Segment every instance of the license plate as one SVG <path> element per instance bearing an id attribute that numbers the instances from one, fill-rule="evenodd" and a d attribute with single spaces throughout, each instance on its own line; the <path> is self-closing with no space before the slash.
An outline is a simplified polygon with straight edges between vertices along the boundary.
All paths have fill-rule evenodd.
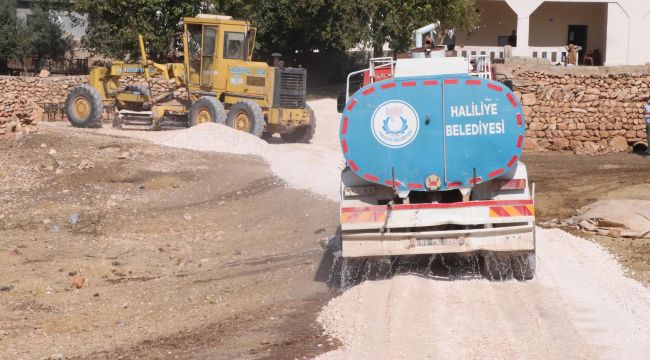
<path id="1" fill-rule="evenodd" d="M 419 239 L 415 240 L 415 246 L 420 247 L 443 246 L 456 246 L 463 245 L 463 242 L 461 238 L 436 238 L 432 239 Z"/>
<path id="2" fill-rule="evenodd" d="M 344 190 L 344 194 L 346 197 L 361 196 L 369 196 L 374 195 L 376 190 L 374 185 L 370 185 L 368 186 L 363 186 L 345 187 Z"/>

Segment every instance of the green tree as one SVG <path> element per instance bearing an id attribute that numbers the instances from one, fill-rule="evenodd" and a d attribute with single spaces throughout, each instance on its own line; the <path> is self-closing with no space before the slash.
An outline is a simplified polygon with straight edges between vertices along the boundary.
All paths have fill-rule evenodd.
<path id="1" fill-rule="evenodd" d="M 413 45 L 413 31 L 431 22 L 438 21 L 440 25 L 437 34 L 437 43 L 440 44 L 445 35 L 451 30 L 470 30 L 479 20 L 476 10 L 476 0 L 430 0 L 426 1 L 420 0 L 357 0 L 357 18 L 368 25 L 364 30 L 364 44 L 372 46 L 376 55 L 380 55 L 382 47 L 386 42 L 394 51 L 406 51 Z"/>
<path id="2" fill-rule="evenodd" d="M 430 1 L 423 7 L 430 19 L 436 20 L 440 22 L 440 27 L 438 33 L 438 44 L 440 44 L 445 35 L 452 31 L 469 31 L 479 24 L 480 16 L 477 10 L 477 0 L 439 0 L 435 1 Z"/>
<path id="3" fill-rule="evenodd" d="M 87 33 L 84 39 L 85 46 L 92 51 L 110 57 L 120 59 L 127 57 L 138 58 L 137 34 L 141 34 L 146 38 L 152 58 L 162 60 L 170 45 L 170 38 L 182 31 L 182 17 L 193 16 L 201 12 L 230 15 L 237 18 L 250 20 L 258 29 L 257 44 L 257 58 L 267 58 L 273 52 L 280 52 L 287 58 L 298 58 L 333 52 L 343 52 L 360 44 L 374 47 L 379 54 L 384 43 L 388 42 L 392 48 L 402 52 L 411 46 L 413 30 L 438 19 L 443 30 L 455 28 L 459 30 L 471 26 L 478 16 L 474 10 L 476 0 L 254 0 L 207 0 L 203 1 L 187 0 L 109 0 L 105 1 L 77 0 L 74 6 L 75 12 L 88 14 Z"/>
<path id="4" fill-rule="evenodd" d="M 33 7 L 27 21 L 23 21 L 17 18 L 16 11 L 17 0 L 0 0 L 0 57 L 4 59 L 19 60 L 25 72 L 25 59 L 36 55 L 38 59 L 53 58 L 64 56 L 70 45 L 70 40 L 66 39 L 59 24 L 48 8 L 49 3 L 45 2 Z"/>
<path id="5" fill-rule="evenodd" d="M 13 57 L 13 50 L 17 43 L 16 32 L 17 28 L 16 7 L 16 0 L 0 0 L 0 59 L 5 60 Z"/>
<path id="6" fill-rule="evenodd" d="M 273 52 L 279 52 L 288 57 L 299 56 L 316 51 L 325 53 L 333 51 L 343 51 L 355 45 L 362 40 L 362 29 L 364 25 L 356 19 L 356 7 L 353 2 L 344 0 L 307 0 L 303 1 L 285 0 L 270 1 L 266 0 L 257 0 L 251 14 L 251 20 L 258 29 L 259 50 L 262 56 L 267 56 Z"/>
<path id="7" fill-rule="evenodd" d="M 56 16 L 47 7 L 39 6 L 34 6 L 31 10 L 31 15 L 29 15 L 26 26 L 26 36 L 30 37 L 31 41 L 30 51 L 36 56 L 38 61 L 48 58 L 57 58 L 64 57 L 67 51 L 71 49 L 72 38 L 65 36 Z"/>
<path id="8" fill-rule="evenodd" d="M 186 16 L 192 16 L 200 12 L 210 10 L 210 3 L 191 0 L 110 0 L 106 1 L 86 0 L 78 0 L 73 8 L 78 13 L 87 15 L 87 26 L 86 35 L 83 39 L 83 45 L 92 52 L 102 54 L 108 57 L 119 59 L 127 57 L 139 58 L 138 40 L 138 34 L 142 34 L 147 41 L 147 45 L 152 57 L 158 60 L 163 59 L 169 48 L 170 40 L 183 29 L 182 18 Z M 77 19 L 77 24 L 83 20 Z"/>
<path id="9" fill-rule="evenodd" d="M 345 8 L 348 2 L 340 0 L 307 0 L 303 1 L 285 0 L 270 1 L 266 0 L 209 0 L 205 1 L 183 0 L 174 1 L 164 0 L 114 0 L 108 1 L 78 0 L 73 8 L 76 12 L 88 15 L 86 35 L 83 40 L 86 47 L 93 52 L 120 59 L 125 57 L 138 58 L 137 34 L 142 34 L 147 41 L 147 46 L 153 58 L 162 60 L 169 47 L 170 39 L 183 30 L 182 18 L 200 13 L 225 14 L 240 19 L 250 20 L 253 26 L 258 27 L 257 48 L 260 56 L 265 57 L 274 52 L 280 52 L 286 55 L 309 52 L 315 50 L 341 49 L 344 43 L 351 43 L 351 38 L 341 30 L 349 28 L 340 20 L 350 12 L 340 12 L 338 8 Z"/>

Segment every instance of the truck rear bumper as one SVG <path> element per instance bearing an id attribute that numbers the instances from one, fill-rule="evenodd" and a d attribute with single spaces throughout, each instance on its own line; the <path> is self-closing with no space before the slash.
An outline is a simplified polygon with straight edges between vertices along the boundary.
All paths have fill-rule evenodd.
<path id="1" fill-rule="evenodd" d="M 372 231 L 368 230 L 364 231 L 342 232 L 342 257 L 357 257 L 403 255 L 431 254 L 448 253 L 461 253 L 479 251 L 530 251 L 535 249 L 534 227 L 532 222 L 524 225 L 466 230 L 435 231 L 419 232 L 405 232 L 381 233 L 376 230 Z"/>

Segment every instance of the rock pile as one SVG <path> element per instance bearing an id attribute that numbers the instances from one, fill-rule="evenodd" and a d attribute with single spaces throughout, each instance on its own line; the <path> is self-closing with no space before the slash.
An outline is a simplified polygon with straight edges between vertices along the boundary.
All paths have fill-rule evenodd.
<path id="1" fill-rule="evenodd" d="M 150 88 L 152 96 L 156 97 L 157 96 L 167 92 L 174 91 L 174 97 L 179 99 L 187 97 L 186 93 L 186 89 L 183 87 L 179 87 L 176 83 L 172 81 L 168 81 L 162 78 L 152 78 L 148 83 L 143 76 L 138 76 L 136 77 L 126 77 L 120 78 L 119 83 L 119 88 L 122 89 L 129 85 L 142 85 L 146 87 Z"/>
<path id="2" fill-rule="evenodd" d="M 48 103 L 63 103 L 68 92 L 71 88 L 85 81 L 87 77 L 78 76 L 70 77 L 53 77 L 49 78 L 23 77 L 0 76 L 0 135 L 10 138 L 19 136 L 23 133 L 36 131 L 34 124 L 43 119 L 43 107 Z"/>
<path id="3" fill-rule="evenodd" d="M 29 97 L 24 95 L 19 95 L 16 93 L 4 93 L 0 98 L 0 134 L 9 137 L 16 137 L 26 133 L 33 132 L 36 130 L 35 125 L 42 117 L 43 112 L 42 108 Z"/>
<path id="4" fill-rule="evenodd" d="M 650 74 L 606 73 L 576 73 L 564 74 L 555 72 L 533 71 L 520 67 L 513 75 L 516 95 L 521 99 L 527 124 L 526 142 L 529 149 L 570 150 L 580 154 L 591 154 L 627 151 L 635 142 L 646 141 L 644 117 L 644 105 L 650 97 Z"/>

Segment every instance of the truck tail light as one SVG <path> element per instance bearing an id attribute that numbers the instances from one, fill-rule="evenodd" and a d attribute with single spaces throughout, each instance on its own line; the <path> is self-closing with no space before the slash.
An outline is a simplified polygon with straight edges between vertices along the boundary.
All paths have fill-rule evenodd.
<path id="1" fill-rule="evenodd" d="M 500 188 L 502 190 L 521 190 L 526 188 L 526 179 L 506 179 L 502 180 L 497 180 L 497 184 Z"/>

